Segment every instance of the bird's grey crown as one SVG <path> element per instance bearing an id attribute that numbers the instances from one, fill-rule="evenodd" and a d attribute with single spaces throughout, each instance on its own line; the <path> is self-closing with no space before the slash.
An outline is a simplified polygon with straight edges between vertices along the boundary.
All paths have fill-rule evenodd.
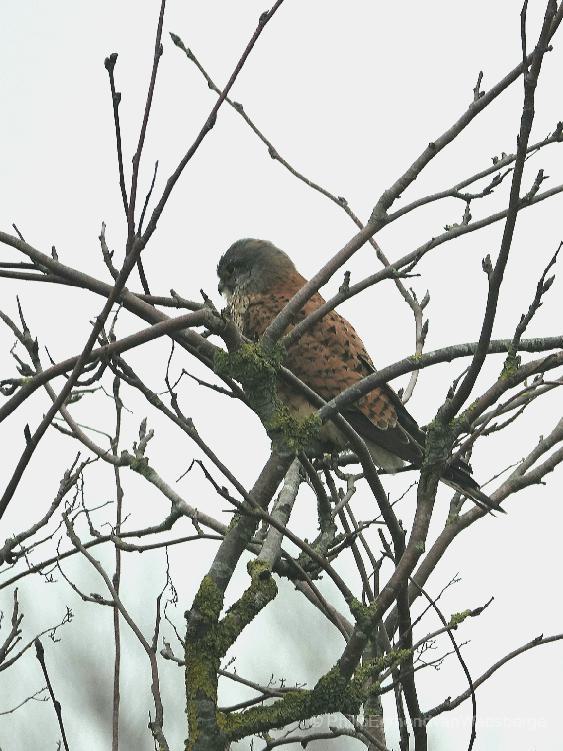
<path id="1" fill-rule="evenodd" d="M 295 266 L 287 254 L 268 241 L 250 238 L 246 238 L 237 241 L 228 249 L 220 259 L 217 268 L 217 272 L 220 281 L 219 289 L 228 299 L 235 289 L 251 285 L 255 292 L 265 291 L 284 275 L 295 271 Z"/>
<path id="2" fill-rule="evenodd" d="M 250 268 L 258 264 L 266 264 L 271 263 L 276 265 L 280 263 L 293 265 L 288 255 L 268 241 L 251 238 L 245 238 L 237 241 L 228 248 L 221 258 L 218 264 L 217 271 L 219 275 L 226 270 L 234 266 L 242 266 Z"/>

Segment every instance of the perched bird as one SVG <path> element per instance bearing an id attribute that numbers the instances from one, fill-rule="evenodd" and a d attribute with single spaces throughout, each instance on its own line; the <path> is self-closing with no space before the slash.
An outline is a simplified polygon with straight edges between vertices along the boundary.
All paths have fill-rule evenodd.
<path id="1" fill-rule="evenodd" d="M 307 281 L 298 271 L 288 255 L 269 242 L 255 239 L 243 239 L 236 242 L 227 250 L 218 263 L 219 291 L 227 300 L 231 317 L 243 336 L 256 341 L 284 306 Z M 298 341 L 289 347 L 284 364 L 299 378 L 325 400 L 330 400 L 374 371 L 374 366 L 360 338 L 350 323 L 333 309 L 305 332 Z M 400 398 L 386 383 L 347 406 L 342 415 L 364 440 L 376 465 L 388 472 L 395 472 L 407 463 L 420 467 L 424 449 L 425 434 L 402 403 Z M 442 480 L 483 508 L 503 511 L 485 495 L 471 476 L 469 466 L 460 459 L 445 470 Z M 318 410 L 297 388 L 280 379 L 277 386 L 278 396 L 294 416 L 305 418 Z M 322 426 L 319 438 L 328 448 L 343 449 L 348 441 L 333 422 L 329 421 Z M 317 292 L 294 317 L 288 329 L 326 302 Z"/>

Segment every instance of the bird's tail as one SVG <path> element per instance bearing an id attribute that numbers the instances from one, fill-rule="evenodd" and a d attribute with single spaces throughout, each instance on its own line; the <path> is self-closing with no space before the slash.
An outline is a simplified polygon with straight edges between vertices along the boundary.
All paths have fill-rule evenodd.
<path id="1" fill-rule="evenodd" d="M 471 475 L 469 466 L 460 462 L 448 467 L 442 478 L 443 481 L 455 490 L 471 499 L 477 506 L 490 513 L 497 511 L 503 513 L 507 513 L 504 509 L 494 502 L 484 493 L 480 489 L 478 484 Z"/>

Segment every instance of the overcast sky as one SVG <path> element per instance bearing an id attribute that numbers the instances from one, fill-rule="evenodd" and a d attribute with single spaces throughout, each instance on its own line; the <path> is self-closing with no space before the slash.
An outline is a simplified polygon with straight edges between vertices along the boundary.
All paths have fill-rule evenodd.
<path id="1" fill-rule="evenodd" d="M 290 164 L 335 194 L 345 196 L 356 213 L 365 220 L 381 192 L 466 109 L 480 69 L 485 91 L 520 60 L 519 5 L 507 0 L 462 2 L 378 3 L 361 0 L 287 0 L 262 35 L 232 93 Z M 108 243 L 122 259 L 125 228 L 117 179 L 112 112 L 104 56 L 118 51 L 117 75 L 127 167 L 136 144 L 150 67 L 159 2 L 21 1 L 4 5 L 0 14 L 0 227 L 9 232 L 14 221 L 29 243 L 47 253 L 55 244 L 60 260 L 110 282 L 97 242 L 102 221 L 106 222 Z M 193 300 L 202 288 L 217 302 L 215 269 L 219 255 L 238 237 L 267 237 L 288 252 L 308 278 L 356 232 L 353 223 L 339 208 L 295 179 L 274 160 L 237 114 L 224 106 L 214 128 L 180 180 L 143 259 L 152 291 L 167 295 L 171 287 Z M 492 606 L 458 633 L 473 676 L 535 635 L 562 632 L 560 589 L 561 469 L 539 486 L 511 498 L 507 518 L 486 518 L 458 539 L 428 584 L 434 595 L 458 571 L 462 580 L 444 596 L 443 610 L 450 613 L 481 605 L 494 595 Z M 219 86 L 225 83 L 266 6 L 256 1 L 168 2 L 162 58 L 141 173 L 143 195 L 159 159 L 158 191 L 198 132 L 215 100 L 197 70 L 169 40 L 173 30 L 190 46 Z M 68 604 L 77 616 L 47 649 L 73 749 L 107 750 L 110 736 L 112 635 L 110 610 L 83 603 L 57 573 L 55 585 L 28 577 L 19 584 L 26 637 L 59 620 Z M 559 742 L 563 645 L 546 645 L 509 663 L 480 689 L 477 750 L 555 748 Z M 237 671 L 262 683 L 274 676 L 311 684 L 339 656 L 343 641 L 284 583 L 278 598 L 243 635 L 237 650 Z M 411 285 L 420 297 L 430 290 L 428 349 L 478 339 L 487 286 L 480 259 L 499 250 L 502 223 L 439 248 L 421 261 Z M 31 330 L 57 361 L 80 351 L 104 300 L 77 290 L 0 280 L 1 308 L 16 316 L 15 295 L 19 293 Z M 404 201 L 444 188 L 489 165 L 493 155 L 514 151 L 523 89 L 518 81 L 430 165 Z M 560 196 L 521 213 L 493 335 L 508 338 L 533 295 L 538 277 L 561 240 Z M 193 385 L 183 388 L 184 407 L 207 440 L 249 487 L 269 449 L 264 430 L 243 406 Z M 392 284 L 387 282 L 342 306 L 380 367 L 414 352 L 412 315 Z M 55 432 L 45 437 L 0 528 L 0 540 L 27 525 L 48 506 L 78 446 Z M 557 392 L 531 408 L 511 430 L 483 442 L 472 458 L 476 477 L 483 481 L 523 456 L 562 417 L 561 398 Z M 464 205 L 451 199 L 420 210 L 382 232 L 378 239 L 389 258 L 398 258 L 461 219 Z M 152 747 L 146 724 L 150 701 L 148 670 L 138 643 L 125 637 L 123 692 L 124 733 L 142 750 Z M 36 703 L 0 720 L 1 750 L 56 747 L 57 730 L 51 705 Z M 128 603 L 146 634 L 150 634 L 156 596 L 164 581 L 164 554 L 125 558 Z M 561 117 L 561 30 L 544 62 L 532 140 L 544 138 Z M 178 627 L 216 546 L 198 543 L 170 552 L 180 604 L 172 616 Z M 0 427 L 2 485 L 7 481 L 23 449 L 23 425 L 36 426 L 48 403 L 46 394 L 38 394 Z M 148 414 L 156 433 L 149 451 L 151 461 L 172 484 L 198 454 L 155 416 Z M 421 425 L 429 421 L 462 365 L 456 363 L 425 370 L 409 407 Z M 167 734 L 172 748 L 181 748 L 185 732 L 182 671 L 171 663 L 162 664 Z M 0 677 L 0 713 L 43 685 L 32 649 L 23 661 Z M 461 667 L 451 657 L 438 672 L 425 670 L 420 701 L 425 709 L 466 689 Z M 163 519 L 168 505 L 138 477 L 127 477 L 126 508 L 135 526 Z M 431 749 L 463 748 L 469 736 L 469 705 L 430 724 Z M 560 335 L 563 282 L 559 278 L 529 329 L 529 336 Z M 130 356 L 156 390 L 162 389 L 168 346 L 162 341 Z M 527 191 L 541 166 L 550 177 L 544 188 L 563 182 L 560 144 L 530 159 L 523 182 Z M 175 487 L 193 504 L 224 519 L 223 506 L 192 473 Z M 98 395 L 75 409 L 76 418 L 107 432 L 113 424 L 110 400 Z M 87 501 L 94 506 L 112 499 L 112 472 L 97 465 L 86 480 Z M 147 407 L 133 394 L 128 394 L 124 446 L 130 446 Z M 103 585 L 83 562 L 72 561 L 64 569 L 86 591 L 103 592 Z M 368 245 L 347 265 L 355 281 L 380 267 Z M 0 377 L 14 376 L 11 333 L 0 328 Z M 505 207 L 507 188 L 473 207 L 475 218 Z M 529 41 L 535 40 L 545 3 L 529 0 Z M 309 538 L 316 529 L 304 495 L 297 517 Z M 181 353 L 173 366 L 202 376 L 206 371 Z M 442 492 L 431 534 L 437 534 L 447 511 L 447 492 Z M 124 314 L 117 332 L 122 336 L 145 325 Z M 483 389 L 503 364 L 496 357 L 477 384 Z M 241 694 L 229 684 L 222 689 L 222 702 L 237 701 Z M 400 511 L 407 526 L 415 508 L 412 494 Z M 12 590 L 2 589 L 0 608 L 10 614 Z M 369 498 L 358 496 L 358 514 L 369 515 Z M 242 576 L 227 594 L 231 602 L 246 582 Z M 398 495 L 407 481 L 398 478 L 388 487 Z M 388 727 L 388 746 L 397 748 L 397 732 Z M 0 260 L 22 260 L 3 248 Z M 111 566 L 110 549 L 95 555 Z M 326 288 L 333 291 L 342 283 L 339 276 Z M 127 286 L 140 289 L 136 275 Z"/>

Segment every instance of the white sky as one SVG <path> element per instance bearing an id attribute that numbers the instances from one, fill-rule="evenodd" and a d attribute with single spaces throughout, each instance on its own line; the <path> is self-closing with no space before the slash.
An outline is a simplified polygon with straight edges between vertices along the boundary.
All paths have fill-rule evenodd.
<path id="1" fill-rule="evenodd" d="M 378 196 L 467 107 L 480 68 L 485 90 L 516 64 L 520 56 L 519 5 L 508 1 L 390 3 L 287 0 L 262 35 L 232 93 L 282 155 L 304 173 L 347 201 L 365 219 Z M 96 238 L 104 220 L 109 242 L 121 259 L 125 229 L 117 180 L 112 114 L 104 56 L 118 51 L 117 75 L 127 165 L 135 147 L 151 61 L 158 2 L 20 2 L 4 5 L 0 18 L 0 218 L 3 231 L 15 222 L 29 243 L 47 253 L 54 243 L 62 261 L 109 281 Z M 217 302 L 215 268 L 219 255 L 235 240 L 243 236 L 268 237 L 290 254 L 308 277 L 352 236 L 355 227 L 341 210 L 294 179 L 274 161 L 236 113 L 224 106 L 217 123 L 178 184 L 143 260 L 152 291 L 167 295 L 170 287 L 195 300 L 202 286 Z M 458 571 L 463 579 L 442 601 L 446 614 L 481 605 L 494 594 L 494 605 L 458 633 L 474 678 L 508 651 L 537 635 L 561 632 L 562 612 L 555 579 L 561 567 L 561 470 L 540 486 L 511 499 L 506 519 L 485 519 L 456 542 L 428 585 L 434 594 Z M 155 158 L 161 162 L 156 194 L 202 125 L 215 99 L 197 71 L 169 41 L 168 31 L 178 33 L 220 85 L 226 81 L 266 5 L 253 1 L 168 2 L 164 47 L 142 170 L 143 192 L 150 181 Z M 80 601 L 58 574 L 56 586 L 28 577 L 19 584 L 26 637 L 59 620 L 67 603 L 77 613 L 74 622 L 61 631 L 62 643 L 45 642 L 72 749 L 108 749 L 111 701 L 111 613 Z M 480 718 L 477 750 L 557 747 L 563 648 L 557 643 L 528 653 L 506 666 L 477 692 Z M 236 663 L 240 673 L 266 683 L 271 674 L 311 685 L 341 652 L 342 640 L 284 583 L 277 601 L 242 635 Z M 411 284 L 420 296 L 430 289 L 428 349 L 478 338 L 486 287 L 480 258 L 497 253 L 502 224 L 441 247 L 425 258 Z M 15 295 L 19 293 L 31 330 L 57 361 L 79 351 L 104 301 L 77 290 L 0 280 L 1 309 L 16 316 Z M 514 151 L 522 89 L 518 82 L 429 167 L 405 201 L 444 188 L 490 164 L 491 155 Z M 494 335 L 507 338 L 531 299 L 539 275 L 561 239 L 559 196 L 520 215 Z M 243 407 L 186 383 L 182 402 L 203 435 L 248 487 L 269 449 L 263 429 Z M 414 351 L 412 316 L 390 282 L 352 300 L 343 307 L 380 367 Z M 78 447 L 57 433 L 46 435 L 0 528 L 0 540 L 27 525 L 46 509 Z M 481 481 L 523 456 L 561 415 L 561 398 L 557 393 L 534 407 L 510 430 L 481 444 L 472 461 Z M 150 703 L 147 667 L 137 643 L 125 637 L 122 730 L 141 750 L 153 747 L 145 724 Z M 381 233 L 380 242 L 390 259 L 397 258 L 462 217 L 463 205 L 452 199 L 419 211 Z M 0 720 L 0 745 L 4 751 L 56 747 L 57 730 L 51 705 L 37 703 Z M 151 633 L 155 597 L 164 581 L 163 553 L 124 558 L 127 602 L 146 634 Z M 181 600 L 173 619 L 182 630 L 184 613 L 215 548 L 212 543 L 171 550 L 172 569 Z M 147 413 L 157 435 L 148 449 L 151 462 L 172 484 L 198 452 L 154 415 Z M 533 141 L 545 136 L 561 117 L 561 53 L 547 54 L 537 99 Z M 8 479 L 23 447 L 23 425 L 36 426 L 48 403 L 40 393 L 1 426 L 2 476 Z M 430 419 L 462 363 L 425 370 L 409 407 L 422 425 Z M 185 732 L 182 671 L 167 662 L 161 666 L 168 740 L 180 749 Z M 0 713 L 43 685 L 32 649 L 20 664 L 0 676 Z M 133 526 L 162 519 L 169 506 L 137 477 L 126 477 L 126 505 Z M 420 682 L 424 710 L 466 689 L 460 667 L 451 657 L 438 673 L 430 670 Z M 468 706 L 430 724 L 431 749 L 462 748 L 468 740 Z M 527 335 L 560 335 L 562 283 L 559 278 Z M 160 342 L 128 357 L 161 390 L 168 346 Z M 524 182 L 529 188 L 540 166 L 551 176 L 543 188 L 562 182 L 561 146 L 552 146 L 529 161 Z M 224 507 L 192 473 L 176 486 L 189 502 L 218 517 Z M 77 418 L 106 431 L 113 425 L 110 401 L 100 396 L 75 408 Z M 87 501 L 94 506 L 112 498 L 112 470 L 96 466 L 87 477 Z M 84 563 L 75 559 L 64 568 L 85 591 L 103 592 L 103 585 Z M 147 407 L 128 393 L 124 446 L 129 447 Z M 347 267 L 356 281 L 379 266 L 368 246 Z M 10 333 L 0 328 L 0 378 L 13 375 Z M 297 511 L 297 531 L 312 538 L 315 528 L 305 494 Z M 507 189 L 473 207 L 474 218 L 503 208 Z M 544 3 L 530 0 L 529 40 L 535 40 Z M 447 493 L 442 494 L 431 533 L 435 535 L 447 511 Z M 124 335 L 145 325 L 124 314 L 118 332 Z M 181 353 L 174 364 L 202 375 L 205 371 Z M 479 381 L 482 388 L 502 365 L 498 357 Z M 9 615 L 12 591 L 0 589 L 0 607 Z M 406 525 L 412 517 L 413 496 L 401 506 Z M 241 694 L 226 685 L 221 701 L 236 701 Z M 358 515 L 370 514 L 370 500 L 358 497 Z M 246 583 L 242 575 L 228 592 L 230 602 Z M 96 557 L 111 566 L 111 551 L 96 548 Z M 388 727 L 388 746 L 398 746 L 395 728 Z M 397 495 L 406 479 L 388 486 Z M 17 258 L 3 249 L 1 260 Z M 186 521 L 177 535 L 192 529 Z"/>

